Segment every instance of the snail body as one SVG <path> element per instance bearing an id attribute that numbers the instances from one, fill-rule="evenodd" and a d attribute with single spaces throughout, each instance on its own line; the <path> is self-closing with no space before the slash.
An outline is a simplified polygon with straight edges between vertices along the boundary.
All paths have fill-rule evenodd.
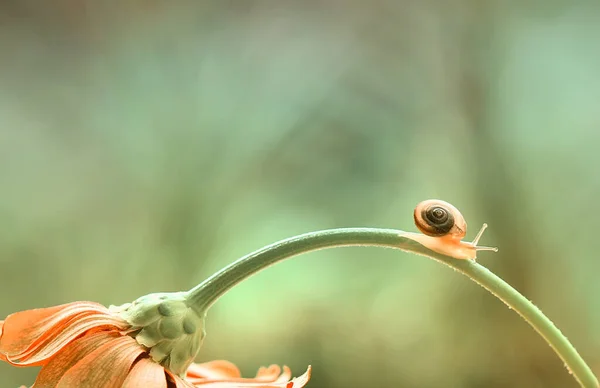
<path id="1" fill-rule="evenodd" d="M 414 233 L 404 233 L 405 236 L 438 253 L 458 259 L 475 259 L 477 256 L 477 251 L 492 251 L 496 252 L 497 248 L 493 247 L 477 246 L 478 242 L 488 224 L 484 224 L 472 242 L 466 242 L 461 240 L 466 236 L 467 228 L 467 224 L 464 218 L 458 209 L 449 203 L 441 200 L 432 199 L 421 202 L 417 205 L 414 211 L 414 219 L 416 227 L 424 234 Z"/>

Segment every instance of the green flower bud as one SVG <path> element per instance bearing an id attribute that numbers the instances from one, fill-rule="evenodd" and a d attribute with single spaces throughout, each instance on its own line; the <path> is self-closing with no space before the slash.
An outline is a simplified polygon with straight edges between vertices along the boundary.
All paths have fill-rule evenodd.
<path id="1" fill-rule="evenodd" d="M 160 293 L 151 294 L 141 297 L 132 303 L 128 303 L 121 306 L 111 306 L 111 310 L 118 314 L 132 326 L 132 332 L 138 343 L 150 349 L 150 355 L 154 360 L 178 375 L 183 375 L 189 366 L 194 360 L 205 336 L 204 321 L 205 315 L 201 316 L 188 305 L 186 292 Z"/>

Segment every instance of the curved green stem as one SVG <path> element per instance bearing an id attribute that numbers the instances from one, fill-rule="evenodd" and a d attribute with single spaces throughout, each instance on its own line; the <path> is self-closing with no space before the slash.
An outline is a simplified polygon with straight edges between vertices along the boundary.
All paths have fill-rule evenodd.
<path id="1" fill-rule="evenodd" d="M 546 341 L 554 350 L 583 388 L 599 388 L 598 380 L 573 346 L 554 324 L 531 302 L 503 280 L 473 260 L 459 260 L 436 253 L 405 236 L 405 232 L 398 230 L 366 228 L 345 228 L 312 232 L 286 239 L 260 249 L 241 258 L 212 276 L 188 292 L 188 304 L 200 314 L 204 314 L 213 303 L 238 283 L 273 264 L 296 255 L 322 249 L 344 246 L 373 246 L 400 249 L 429 257 L 445 264 L 464 274 L 490 292 L 524 318 Z"/>

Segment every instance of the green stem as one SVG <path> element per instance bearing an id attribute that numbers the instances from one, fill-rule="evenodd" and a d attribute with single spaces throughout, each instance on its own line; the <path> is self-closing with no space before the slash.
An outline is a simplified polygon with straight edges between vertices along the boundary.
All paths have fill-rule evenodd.
<path id="1" fill-rule="evenodd" d="M 260 249 L 241 258 L 212 276 L 188 292 L 188 304 L 200 314 L 204 314 L 221 296 L 237 284 L 258 272 L 278 262 L 296 255 L 322 249 L 345 246 L 373 246 L 399 249 L 426 256 L 443 263 L 462 273 L 490 292 L 524 318 L 546 341 L 554 350 L 583 388 L 599 388 L 598 380 L 573 346 L 554 324 L 531 302 L 503 280 L 473 260 L 459 260 L 436 253 L 403 235 L 405 232 L 399 230 L 364 228 L 345 228 L 312 232 L 286 239 Z"/>

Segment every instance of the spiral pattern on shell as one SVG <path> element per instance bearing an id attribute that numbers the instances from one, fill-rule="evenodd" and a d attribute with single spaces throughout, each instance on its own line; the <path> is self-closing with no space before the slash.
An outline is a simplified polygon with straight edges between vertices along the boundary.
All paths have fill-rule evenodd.
<path id="1" fill-rule="evenodd" d="M 421 203 L 416 207 L 414 214 L 415 223 L 418 229 L 423 233 L 429 236 L 436 237 L 441 237 L 453 232 L 457 223 L 456 217 L 462 217 L 456 208 L 449 204 L 443 201 L 433 200 L 429 200 Z"/>

